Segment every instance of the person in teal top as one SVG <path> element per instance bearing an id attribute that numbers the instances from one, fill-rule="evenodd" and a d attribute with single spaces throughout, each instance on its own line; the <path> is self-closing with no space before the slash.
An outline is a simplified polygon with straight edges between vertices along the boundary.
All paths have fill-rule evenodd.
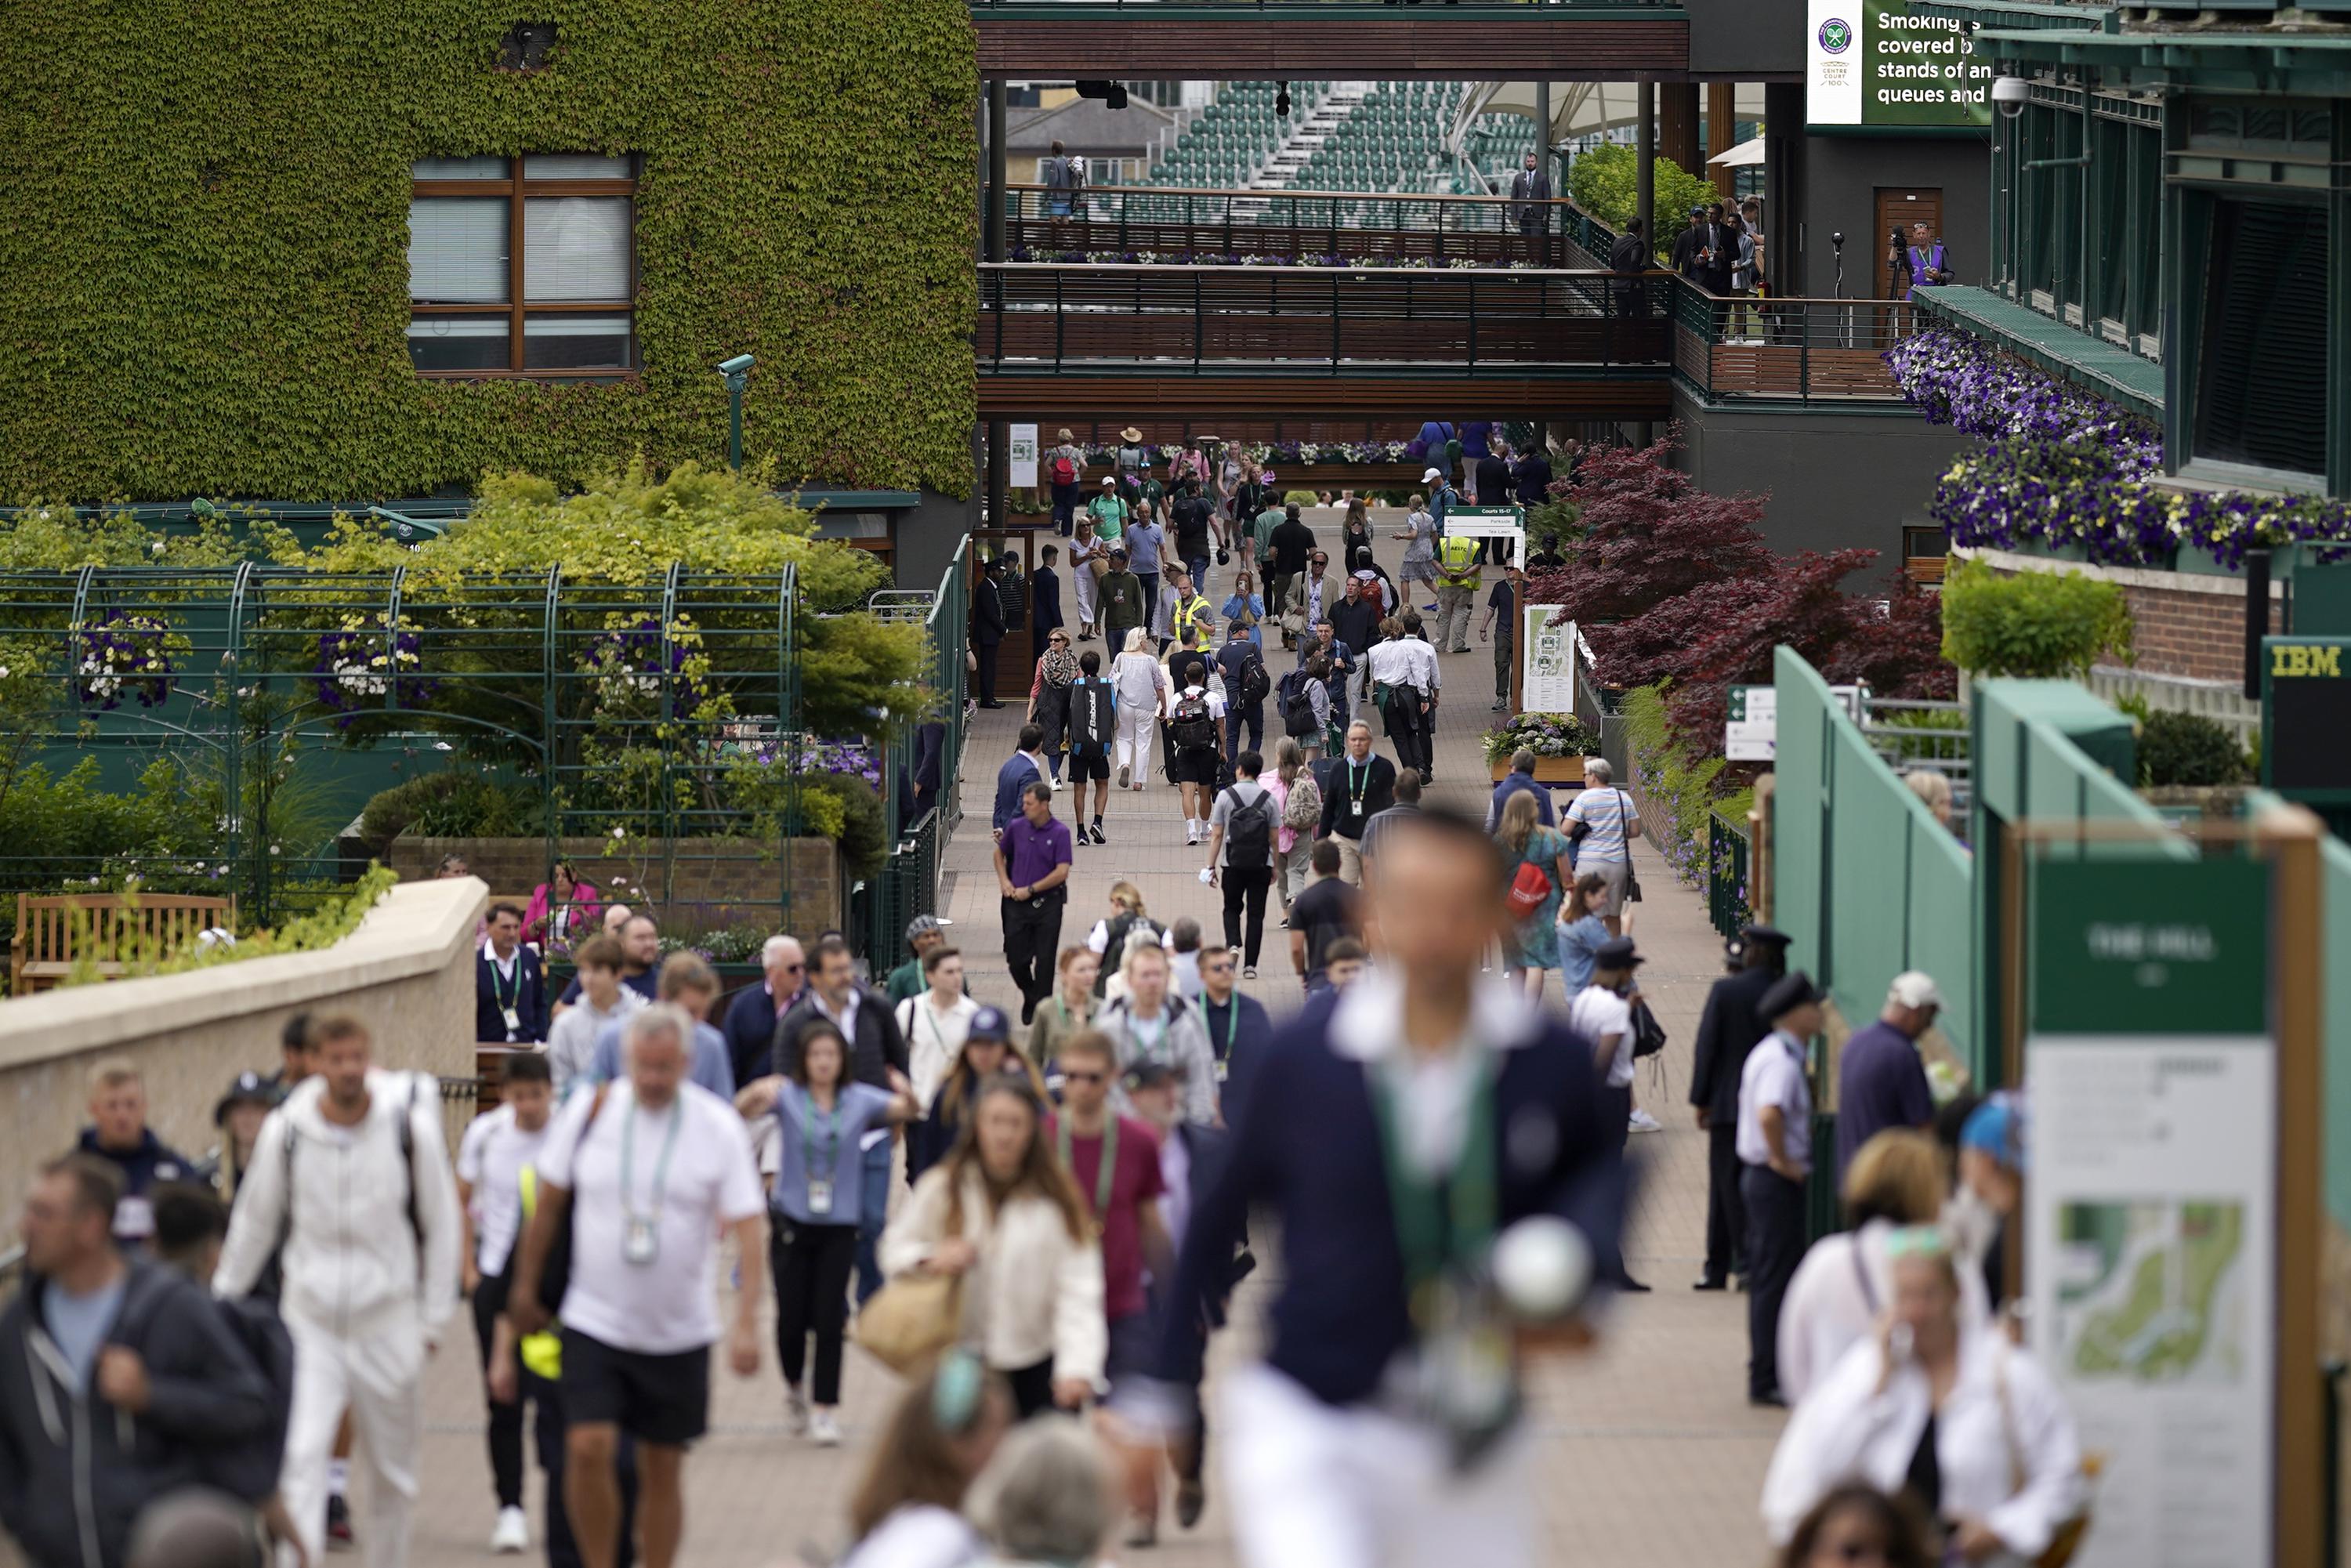
<path id="1" fill-rule="evenodd" d="M 1088 511 L 1094 519 L 1097 537 L 1104 541 L 1116 542 L 1122 538 L 1130 512 L 1129 504 L 1119 497 L 1114 477 L 1104 476 L 1102 492 L 1089 504 Z"/>
<path id="2" fill-rule="evenodd" d="M 1555 925 L 1564 890 L 1573 884 L 1573 875 L 1570 844 L 1556 830 L 1541 825 L 1533 795 L 1523 793 L 1513 796 L 1503 810 L 1497 837 L 1503 852 L 1507 880 L 1514 886 L 1523 865 L 1536 865 L 1552 885 L 1539 906 L 1519 917 L 1514 928 L 1505 938 L 1505 967 L 1522 972 L 1529 998 L 1541 998 L 1545 972 L 1561 967 L 1561 959 Z"/>
<path id="3" fill-rule="evenodd" d="M 1610 884 L 1596 873 L 1586 873 L 1573 885 L 1572 899 L 1561 911 L 1556 932 L 1566 996 L 1571 999 L 1590 985 L 1598 948 L 1611 937 L 1601 911 L 1607 906 Z"/>

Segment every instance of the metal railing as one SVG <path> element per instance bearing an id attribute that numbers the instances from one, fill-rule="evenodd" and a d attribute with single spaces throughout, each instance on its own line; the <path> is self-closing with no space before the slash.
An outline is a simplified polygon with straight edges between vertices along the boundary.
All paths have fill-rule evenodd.
<path id="1" fill-rule="evenodd" d="M 1714 295 L 1677 277 L 1673 283 L 1673 364 L 1677 373 L 1709 400 L 1887 401 L 1901 397 L 1882 358 L 1884 351 L 1918 330 L 1911 308 L 1906 301 Z"/>
<path id="2" fill-rule="evenodd" d="M 896 591 L 891 610 L 893 614 L 923 617 L 931 667 L 926 684 L 939 712 L 922 727 L 905 727 L 895 737 L 885 759 L 883 792 L 890 852 L 874 875 L 852 894 L 860 907 L 846 927 L 862 933 L 869 965 L 878 973 L 896 960 L 905 925 L 917 915 L 936 913 L 940 862 L 947 841 L 960 820 L 960 761 L 967 723 L 966 653 L 969 612 L 972 539 L 962 538 L 935 592 Z M 899 780 L 920 781 L 926 745 L 937 747 L 937 789 L 924 794 L 913 821 L 904 821 Z"/>
<path id="3" fill-rule="evenodd" d="M 1254 256 L 1294 258 L 1311 256 L 1435 262 L 1521 262 L 1577 266 L 1563 255 L 1562 240 L 1577 210 L 1564 199 L 1529 204 L 1494 196 L 1457 196 L 1406 193 L 1341 193 L 1139 186 L 1093 187 L 1078 195 L 1065 215 L 1053 208 L 1068 193 L 1038 184 L 1007 185 L 1007 240 L 1013 259 L 1082 260 L 1147 254 L 1161 259 L 1215 261 Z M 1519 232 L 1521 214 L 1541 212 L 1543 231 L 1531 239 Z"/>
<path id="4" fill-rule="evenodd" d="M 1137 365 L 1162 373 L 1263 366 L 1332 371 L 1384 365 L 1441 363 L 1471 372 L 1619 365 L 1662 366 L 1667 350 L 1662 297 L 1606 273 L 1524 270 L 1493 271 L 1370 267 L 1280 268 L 1217 266 L 984 264 L 981 268 L 981 316 L 977 350 L 982 367 L 996 371 L 1059 369 L 1071 365 Z"/>
<path id="5" fill-rule="evenodd" d="M 1959 702 L 1882 699 L 1867 698 L 1860 727 L 1864 738 L 1897 775 L 1924 770 L 1943 774 L 1952 788 L 1952 821 L 1964 823 L 1973 798 L 1972 734 L 1968 706 Z"/>
<path id="6" fill-rule="evenodd" d="M 1751 846 L 1750 835 L 1743 822 L 1736 822 L 1716 810 L 1708 817 L 1708 906 L 1711 925 L 1725 939 L 1735 936 L 1753 919 L 1749 883 Z"/>
<path id="7" fill-rule="evenodd" d="M 1338 19 L 1350 16 L 1385 20 L 1416 14 L 1444 19 L 1472 22 L 1532 11 L 1557 11 L 1678 8 L 1680 0 L 1469 0 L 1465 4 L 1423 0 L 969 0 L 971 11 L 977 16 L 1030 12 L 1047 15 L 1097 11 L 1174 19 L 1196 10 Z"/>

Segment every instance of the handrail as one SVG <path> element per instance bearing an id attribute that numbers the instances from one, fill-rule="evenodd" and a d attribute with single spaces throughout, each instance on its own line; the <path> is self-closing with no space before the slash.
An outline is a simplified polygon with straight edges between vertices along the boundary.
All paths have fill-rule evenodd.
<path id="1" fill-rule="evenodd" d="M 1140 196 L 1210 196 L 1255 201 L 1294 200 L 1410 204 L 1450 204 L 1494 207 L 1535 205 L 1580 211 L 1569 197 L 1535 199 L 1503 196 L 1379 192 L 1316 191 L 1291 189 L 1254 190 L 1215 187 L 1186 187 L 1120 183 L 1087 186 L 1076 193 L 1086 198 Z M 1008 182 L 1001 188 L 1012 192 L 1052 193 L 1062 188 L 1030 183 Z"/>
<path id="2" fill-rule="evenodd" d="M 1048 272 L 1111 272 L 1149 275 L 1169 275 L 1216 272 L 1243 275 L 1252 277 L 1341 275 L 1400 276 L 1420 280 L 1481 277 L 1489 285 L 1498 279 L 1645 279 L 1668 282 L 1705 301 L 1745 300 L 1761 307 L 1824 306 L 1855 309 L 1903 308 L 1907 301 L 1864 297 L 1748 296 L 1717 295 L 1685 277 L 1661 267 L 1637 273 L 1619 273 L 1604 268 L 1439 268 L 1366 265 L 1322 266 L 1292 265 L 1252 266 L 1224 263 L 1163 263 L 1009 261 L 977 263 L 980 273 L 1042 276 Z"/>

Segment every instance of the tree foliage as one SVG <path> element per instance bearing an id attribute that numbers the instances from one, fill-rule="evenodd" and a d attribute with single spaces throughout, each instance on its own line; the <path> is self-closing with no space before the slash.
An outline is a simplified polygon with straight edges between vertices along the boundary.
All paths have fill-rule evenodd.
<path id="1" fill-rule="evenodd" d="M 619 0 L 524 11 L 483 0 L 269 0 L 163 6 L 18 0 L 0 31 L 0 143 L 10 154 L 0 209 L 0 499 L 173 499 L 198 494 L 318 499 L 419 496 L 520 468 L 569 483 L 636 448 L 663 466 L 724 454 L 728 402 L 716 363 L 740 351 L 758 356 L 746 404 L 746 451 L 774 455 L 787 480 L 968 492 L 974 397 L 977 40 L 964 0 Z M 416 158 L 538 153 L 641 154 L 634 217 L 638 376 L 581 381 L 426 379 L 409 361 L 409 203 Z M 502 69 L 500 47 L 519 16 L 544 15 L 559 31 L 545 69 Z"/>
<path id="2" fill-rule="evenodd" d="M 1610 141 L 1576 155 L 1569 169 L 1567 193 L 1575 204 L 1620 233 L 1638 211 L 1637 152 L 1632 146 Z M 1669 253 L 1673 236 L 1682 225 L 1677 214 L 1721 199 L 1710 182 L 1685 172 L 1670 159 L 1660 156 L 1654 161 L 1656 232 L 1652 249 L 1661 256 Z"/>
<path id="3" fill-rule="evenodd" d="M 1575 509 L 1582 536 L 1565 543 L 1566 569 L 1530 578 L 1529 601 L 1562 604 L 1582 626 L 1629 620 L 1668 600 L 1706 584 L 1762 571 L 1773 558 L 1760 531 L 1765 498 L 1750 494 L 1724 497 L 1700 491 L 1690 476 L 1669 465 L 1667 459 L 1678 442 L 1671 431 L 1647 448 L 1592 448 L 1581 455 L 1572 478 L 1553 486 L 1560 499 Z"/>
<path id="4" fill-rule="evenodd" d="M 2134 624 L 2121 587 L 2084 574 L 2029 570 L 2005 576 L 1978 562 L 1955 561 L 1943 590 L 1943 653 L 1949 661 L 1977 676 L 2073 677 L 2085 674 L 2101 655 L 2111 653 L 2128 662 Z"/>

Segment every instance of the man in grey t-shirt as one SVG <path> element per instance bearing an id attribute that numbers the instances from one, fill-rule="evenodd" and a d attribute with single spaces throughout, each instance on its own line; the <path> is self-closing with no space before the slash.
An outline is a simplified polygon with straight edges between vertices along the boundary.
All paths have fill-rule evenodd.
<path id="1" fill-rule="evenodd" d="M 1262 769 L 1261 753 L 1249 749 L 1235 758 L 1235 784 L 1217 793 L 1209 820 L 1207 880 L 1222 886 L 1226 946 L 1243 950 L 1243 977 L 1254 977 L 1262 940 L 1266 901 L 1274 873 L 1274 840 L 1280 830 L 1280 810 L 1258 779 Z"/>

